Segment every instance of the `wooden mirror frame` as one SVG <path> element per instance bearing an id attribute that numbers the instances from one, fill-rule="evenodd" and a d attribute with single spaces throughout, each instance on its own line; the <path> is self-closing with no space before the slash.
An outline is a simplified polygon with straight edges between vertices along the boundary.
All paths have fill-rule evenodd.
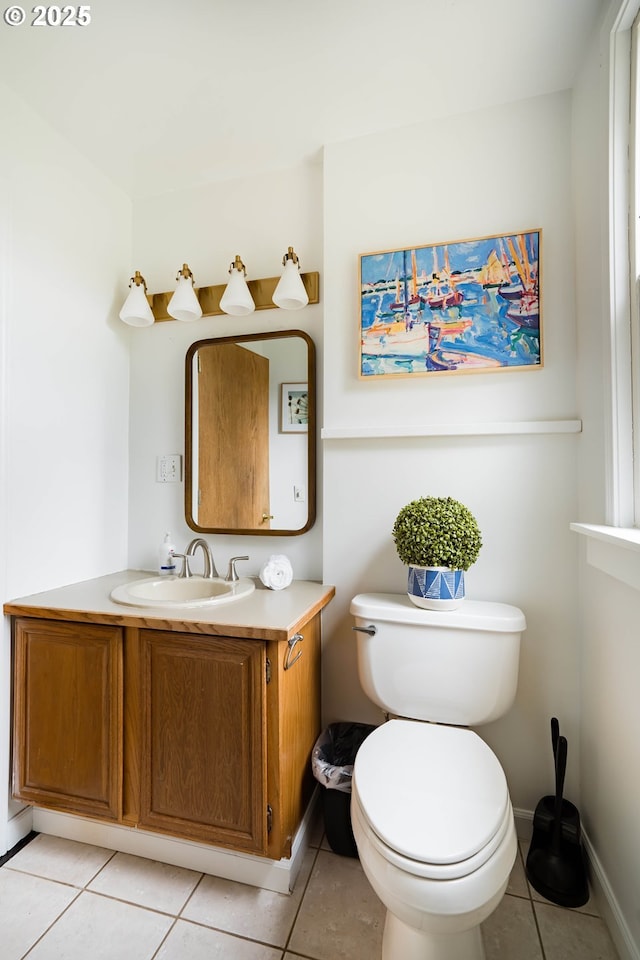
<path id="1" fill-rule="evenodd" d="M 185 397 L 185 467 L 184 476 L 185 498 L 185 518 L 189 528 L 201 533 L 236 534 L 256 536 L 296 536 L 304 534 L 314 525 L 316 517 L 316 394 L 315 345 L 310 336 L 302 330 L 286 330 L 282 331 L 202 339 L 190 345 L 186 355 Z M 198 350 L 207 345 L 220 344 L 244 344 L 258 341 L 282 339 L 299 337 L 307 344 L 307 377 L 309 404 L 307 439 L 307 520 L 304 526 L 298 529 L 276 529 L 204 527 L 198 524 L 193 518 L 193 439 L 192 435 L 193 421 L 193 359 Z"/>

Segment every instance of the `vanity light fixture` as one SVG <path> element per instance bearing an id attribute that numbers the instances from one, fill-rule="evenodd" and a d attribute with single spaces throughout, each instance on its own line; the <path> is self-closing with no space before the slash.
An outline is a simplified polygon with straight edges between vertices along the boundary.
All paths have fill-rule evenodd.
<path id="1" fill-rule="evenodd" d="M 144 279 L 138 270 L 130 282 L 130 292 L 120 312 L 120 318 L 131 325 L 144 326 L 159 322 L 174 320 L 187 321 L 226 314 L 241 316 L 257 311 L 281 307 L 285 309 L 297 309 L 309 304 L 320 303 L 319 272 L 300 273 L 300 264 L 294 249 L 290 246 L 283 260 L 282 276 L 246 280 L 244 264 L 238 255 L 230 266 L 228 283 L 195 288 L 193 274 L 186 263 L 177 275 L 177 290 L 147 294 Z"/>
<path id="2" fill-rule="evenodd" d="M 129 293 L 119 314 L 119 318 L 125 323 L 131 326 L 143 327 L 153 324 L 155 319 L 146 295 L 146 283 L 140 272 L 136 270 L 134 276 L 130 279 L 129 288 Z"/>
<path id="3" fill-rule="evenodd" d="M 289 245 L 287 253 L 283 256 L 283 271 L 272 298 L 274 304 L 280 308 L 288 310 L 300 309 L 308 304 L 309 298 L 300 274 L 300 262 L 293 248 Z"/>
<path id="4" fill-rule="evenodd" d="M 175 319 L 185 322 L 189 322 L 198 319 L 202 316 L 202 310 L 197 296 L 194 289 L 194 280 L 193 275 L 186 262 L 176 276 L 177 287 L 167 307 L 168 314 Z"/>
<path id="5" fill-rule="evenodd" d="M 230 278 L 220 301 L 220 309 L 227 314 L 237 316 L 245 316 L 255 311 L 255 303 L 246 282 L 246 268 L 238 254 L 229 269 Z"/>

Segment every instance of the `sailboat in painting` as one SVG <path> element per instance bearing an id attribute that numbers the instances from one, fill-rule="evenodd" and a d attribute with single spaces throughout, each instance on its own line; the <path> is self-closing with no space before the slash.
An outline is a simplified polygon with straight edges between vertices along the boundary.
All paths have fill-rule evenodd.
<path id="1" fill-rule="evenodd" d="M 484 288 L 498 288 L 510 280 L 510 275 L 509 270 L 503 259 L 498 257 L 495 249 L 490 251 L 487 261 L 483 266 L 479 272 L 478 280 Z"/>
<path id="2" fill-rule="evenodd" d="M 444 246 L 444 269 L 440 273 L 437 254 L 437 247 L 433 247 L 433 264 L 432 279 L 423 300 L 432 310 L 446 308 L 460 305 L 463 301 L 463 295 L 456 287 L 451 271 L 449 260 L 448 248 Z"/>
<path id="3" fill-rule="evenodd" d="M 521 297 L 524 291 L 524 287 L 522 281 L 515 268 L 508 259 L 505 249 L 503 239 L 499 238 L 500 252 L 500 259 L 502 264 L 504 277 L 503 282 L 499 284 L 497 291 L 500 296 L 506 300 L 517 299 Z"/>
<path id="4" fill-rule="evenodd" d="M 407 277 L 407 251 L 403 251 L 403 276 L 401 281 L 399 273 L 396 278 L 396 300 L 390 304 L 391 311 L 401 311 L 405 313 L 412 307 L 417 307 L 420 303 L 420 298 L 417 289 L 417 270 L 415 250 L 411 250 L 411 278 Z"/>
<path id="5" fill-rule="evenodd" d="M 507 237 L 507 244 L 517 271 L 517 281 L 511 284 L 509 292 L 505 298 L 509 300 L 509 306 L 506 312 L 508 318 L 523 327 L 535 330 L 539 328 L 539 298 L 537 270 L 532 267 L 532 262 L 526 247 L 525 237 L 521 234 L 516 237 L 517 249 L 511 237 Z M 505 296 L 504 292 L 499 289 L 499 295 Z"/>

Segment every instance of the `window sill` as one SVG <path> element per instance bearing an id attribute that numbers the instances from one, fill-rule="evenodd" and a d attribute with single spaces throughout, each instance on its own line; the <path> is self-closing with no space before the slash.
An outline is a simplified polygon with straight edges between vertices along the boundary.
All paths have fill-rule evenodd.
<path id="1" fill-rule="evenodd" d="M 640 528 L 618 528 L 609 526 L 578 523 L 571 523 L 569 529 L 588 538 L 586 556 L 588 564 L 635 589 L 640 591 Z"/>

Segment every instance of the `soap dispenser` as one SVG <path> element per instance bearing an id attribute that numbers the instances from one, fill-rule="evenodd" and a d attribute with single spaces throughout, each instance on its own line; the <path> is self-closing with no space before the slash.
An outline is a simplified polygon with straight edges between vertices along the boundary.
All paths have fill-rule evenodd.
<path id="1" fill-rule="evenodd" d="M 175 550 L 175 546 L 172 542 L 170 532 L 165 533 L 164 539 L 158 550 L 158 573 L 163 576 L 175 574 L 176 569 L 174 556 Z"/>

